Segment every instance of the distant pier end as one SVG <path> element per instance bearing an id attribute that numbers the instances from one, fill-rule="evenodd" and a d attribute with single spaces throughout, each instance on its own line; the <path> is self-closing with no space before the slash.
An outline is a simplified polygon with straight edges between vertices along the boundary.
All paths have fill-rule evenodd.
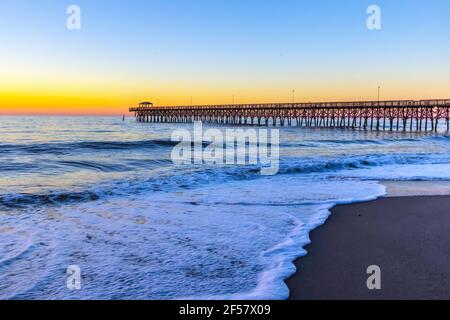
<path id="1" fill-rule="evenodd" d="M 138 122 L 163 123 L 188 123 L 196 121 L 201 121 L 206 123 L 236 125 L 280 126 L 361 128 L 374 130 L 437 131 L 438 125 L 441 120 L 446 122 L 448 132 L 450 128 L 450 99 L 418 100 L 340 102 L 305 103 L 238 104 L 222 105 L 165 106 L 155 106 L 150 102 L 141 102 L 138 107 L 130 108 L 130 112 L 134 112 Z"/>

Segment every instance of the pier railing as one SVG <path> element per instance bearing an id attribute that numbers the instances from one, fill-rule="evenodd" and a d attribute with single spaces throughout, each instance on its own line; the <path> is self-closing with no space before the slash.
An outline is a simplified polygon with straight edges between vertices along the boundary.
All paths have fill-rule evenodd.
<path id="1" fill-rule="evenodd" d="M 210 123 L 237 125 L 257 125 L 321 127 L 347 127 L 377 130 L 399 130 L 408 131 L 437 130 L 440 119 L 445 121 L 449 131 L 450 109 L 450 99 L 425 100 L 359 101 L 347 102 L 324 102 L 290 103 L 242 104 L 216 105 L 168 106 L 154 106 L 148 103 L 130 109 L 135 115 L 138 122 L 185 123 L 199 121 Z"/>

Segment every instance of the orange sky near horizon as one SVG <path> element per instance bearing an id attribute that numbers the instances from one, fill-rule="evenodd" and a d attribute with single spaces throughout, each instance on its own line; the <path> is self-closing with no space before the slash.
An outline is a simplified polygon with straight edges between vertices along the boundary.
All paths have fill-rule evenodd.
<path id="1" fill-rule="evenodd" d="M 235 103 L 255 103 L 292 102 L 292 89 L 295 89 L 295 102 L 346 101 L 377 100 L 378 78 L 386 79 L 381 85 L 381 100 L 412 99 L 416 100 L 425 99 L 450 98 L 450 74 L 444 73 L 440 75 L 434 69 L 427 74 L 422 71 L 422 76 L 415 76 L 414 72 L 378 75 L 372 79 L 362 70 L 357 70 L 352 73 L 341 75 L 337 73 L 323 74 L 306 73 L 292 74 L 275 73 L 270 77 L 239 77 L 201 76 L 197 78 L 179 77 L 175 81 L 168 77 L 153 77 L 142 75 L 129 75 L 121 73 L 94 74 L 85 70 L 76 72 L 70 69 L 57 72 L 48 72 L 38 69 L 30 73 L 15 69 L 5 76 L 0 76 L 0 115 L 117 115 L 128 114 L 128 109 L 137 105 L 143 101 L 150 101 L 157 105 L 190 105 L 192 96 L 192 104 L 231 104 L 234 98 Z"/>
<path id="2" fill-rule="evenodd" d="M 56 88 L 52 91 L 49 87 L 28 89 L 0 90 L 0 115 L 117 115 L 128 114 L 128 108 L 138 105 L 142 101 L 150 101 L 157 105 L 191 105 L 191 94 L 193 104 L 230 104 L 233 100 L 233 93 L 228 87 L 216 88 L 206 87 L 205 89 L 181 88 L 172 92 L 167 88 L 160 88 L 156 90 L 147 90 L 143 88 L 136 90 L 120 90 L 119 86 L 102 88 L 96 85 L 97 89 L 85 88 L 69 88 L 63 91 Z M 377 100 L 377 85 L 367 88 L 356 83 L 352 85 L 341 85 L 332 87 L 311 85 L 307 86 L 296 86 L 295 102 L 346 101 Z M 439 86 L 425 87 L 420 83 L 410 83 L 402 88 L 390 87 L 381 87 L 381 100 L 412 99 L 416 100 L 441 98 L 446 99 L 450 97 L 450 93 L 446 85 Z M 267 86 L 263 89 L 255 88 L 246 88 L 234 94 L 234 103 L 249 103 L 292 102 L 292 89 L 274 87 Z"/>

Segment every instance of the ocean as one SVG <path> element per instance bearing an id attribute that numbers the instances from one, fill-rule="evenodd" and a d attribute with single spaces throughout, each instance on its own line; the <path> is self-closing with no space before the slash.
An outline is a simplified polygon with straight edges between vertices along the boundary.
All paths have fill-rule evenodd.
<path id="1" fill-rule="evenodd" d="M 159 124 L 139 123 L 128 117 L 124 123 L 120 117 L 0 117 L 0 299 L 287 299 L 289 291 L 283 280 L 296 272 L 292 261 L 308 253 L 303 249 L 309 242 L 309 232 L 326 222 L 334 205 L 371 200 L 387 194 L 382 181 L 450 181 L 450 136 L 444 133 L 377 132 L 347 129 L 280 128 L 280 159 L 278 175 L 262 176 L 257 165 L 223 165 L 173 164 L 170 154 L 177 143 L 170 140 L 174 129 L 194 130 L 192 124 Z M 81 270 L 81 290 L 70 290 L 67 286 L 67 267 L 76 265 Z"/>

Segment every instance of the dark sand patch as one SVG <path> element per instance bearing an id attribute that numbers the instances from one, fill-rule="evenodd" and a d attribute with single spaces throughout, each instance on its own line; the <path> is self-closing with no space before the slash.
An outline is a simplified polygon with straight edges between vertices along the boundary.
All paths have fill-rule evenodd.
<path id="1" fill-rule="evenodd" d="M 298 272 L 286 282 L 291 290 L 291 299 L 309 300 L 314 299 L 450 299 L 450 196 L 435 196 L 433 197 L 418 197 L 384 198 L 368 203 L 339 206 L 332 210 L 333 214 L 324 226 L 311 233 L 312 244 L 307 247 L 309 255 L 296 261 Z M 378 291 L 367 290 L 367 268 L 371 265 L 381 266 L 382 276 L 382 290 Z"/>

